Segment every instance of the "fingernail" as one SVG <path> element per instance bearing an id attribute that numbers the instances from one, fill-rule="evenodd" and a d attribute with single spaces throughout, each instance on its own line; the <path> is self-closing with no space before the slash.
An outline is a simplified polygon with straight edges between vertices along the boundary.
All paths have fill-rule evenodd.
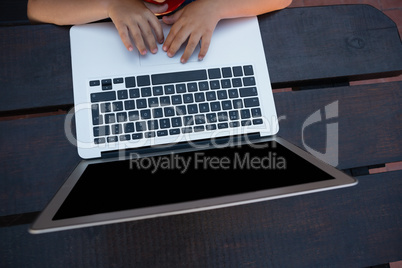
<path id="1" fill-rule="evenodd" d="M 185 64 L 183 63 L 186 63 L 186 60 L 182 58 L 181 57 L 181 61 L 180 59 L 181 63 Z"/>
<path id="2" fill-rule="evenodd" d="M 158 49 L 156 48 L 155 48 L 151 51 L 153 54 L 157 53 Z"/>
<path id="3" fill-rule="evenodd" d="M 163 51 L 167 52 L 165 51 L 167 51 L 167 47 L 165 46 L 162 47 Z"/>
<path id="4" fill-rule="evenodd" d="M 147 50 L 143 50 L 139 53 L 142 55 L 146 55 L 147 54 Z"/>
<path id="5" fill-rule="evenodd" d="M 203 57 L 198 57 L 198 60 L 201 61 L 203 60 Z"/>
<path id="6" fill-rule="evenodd" d="M 131 45 L 128 49 L 128 51 L 131 51 L 129 52 L 133 51 L 133 47 Z"/>

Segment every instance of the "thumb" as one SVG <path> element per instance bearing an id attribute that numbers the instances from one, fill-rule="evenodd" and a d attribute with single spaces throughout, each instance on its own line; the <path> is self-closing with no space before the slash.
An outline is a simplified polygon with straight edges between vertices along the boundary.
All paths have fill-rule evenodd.
<path id="1" fill-rule="evenodd" d="M 164 13 L 168 8 L 168 4 L 164 3 L 166 4 L 159 5 L 153 4 L 146 2 L 144 2 L 145 6 L 149 9 L 156 15 Z"/>
<path id="2" fill-rule="evenodd" d="M 162 19 L 165 24 L 171 25 L 175 23 L 180 17 L 183 11 L 183 9 L 181 9 L 179 10 L 172 15 L 168 16 L 163 16 L 163 18 Z"/>

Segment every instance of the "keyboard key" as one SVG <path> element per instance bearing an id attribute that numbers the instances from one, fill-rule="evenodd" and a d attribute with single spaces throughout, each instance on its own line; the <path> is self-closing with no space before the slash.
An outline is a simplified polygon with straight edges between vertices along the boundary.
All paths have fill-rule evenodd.
<path id="1" fill-rule="evenodd" d="M 237 100 L 233 100 L 233 108 L 235 109 L 239 109 L 243 108 L 243 103 L 241 99 L 235 99 Z"/>
<path id="2" fill-rule="evenodd" d="M 262 116 L 261 109 L 259 108 L 255 108 L 251 109 L 252 118 L 253 117 L 260 117 Z"/>
<path id="3" fill-rule="evenodd" d="M 217 90 L 217 95 L 219 100 L 226 99 L 228 98 L 227 91 L 225 90 L 219 90 L 218 92 Z"/>
<path id="4" fill-rule="evenodd" d="M 150 84 L 150 79 L 149 75 L 145 75 L 141 76 L 138 76 L 137 79 L 137 83 L 138 87 L 147 86 L 151 85 Z"/>
<path id="5" fill-rule="evenodd" d="M 163 116 L 163 112 L 162 108 L 156 108 L 152 110 L 153 116 L 153 118 L 162 118 Z"/>
<path id="6" fill-rule="evenodd" d="M 151 110 L 147 109 L 143 110 L 140 111 L 141 119 L 150 119 L 151 117 Z"/>
<path id="7" fill-rule="evenodd" d="M 158 96 L 163 95 L 163 90 L 162 86 L 157 86 L 153 87 L 153 94 L 154 96 Z"/>
<path id="8" fill-rule="evenodd" d="M 136 86 L 135 79 L 135 77 L 126 77 L 125 80 L 125 84 L 126 88 L 131 88 Z"/>
<path id="9" fill-rule="evenodd" d="M 233 73 L 235 77 L 243 76 L 243 70 L 241 66 L 235 66 L 237 67 L 233 67 Z"/>
<path id="10" fill-rule="evenodd" d="M 228 128 L 228 123 L 218 123 L 218 129 L 223 129 Z"/>
<path id="11" fill-rule="evenodd" d="M 241 124 L 237 121 L 233 122 L 230 122 L 229 125 L 231 128 L 239 127 L 240 125 Z"/>
<path id="12" fill-rule="evenodd" d="M 183 125 L 185 126 L 189 126 L 194 125 L 194 117 L 192 116 L 184 116 L 183 119 Z"/>
<path id="13" fill-rule="evenodd" d="M 197 83 L 193 82 L 194 83 L 188 83 L 187 86 L 187 91 L 189 92 L 193 92 L 198 91 Z"/>
<path id="14" fill-rule="evenodd" d="M 159 129 L 159 125 L 158 120 L 150 120 L 146 123 L 148 123 L 148 130 L 155 130 Z"/>
<path id="15" fill-rule="evenodd" d="M 217 122 L 217 117 L 215 113 L 209 113 L 211 114 L 207 114 L 206 117 L 208 123 L 213 123 Z"/>
<path id="16" fill-rule="evenodd" d="M 251 110 L 245 109 L 240 111 L 241 117 L 243 119 L 247 119 L 251 117 L 250 111 Z"/>
<path id="17" fill-rule="evenodd" d="M 144 138 L 152 138 L 156 136 L 156 134 L 153 130 L 152 132 L 146 132 L 144 136 L 146 137 Z"/>
<path id="18" fill-rule="evenodd" d="M 129 141 L 130 139 L 130 135 L 120 135 L 119 139 L 121 140 L 119 141 Z"/>
<path id="19" fill-rule="evenodd" d="M 121 124 L 116 124 L 112 126 L 111 127 L 112 134 L 121 134 L 123 133 L 123 129 Z"/>
<path id="20" fill-rule="evenodd" d="M 202 114 L 203 113 L 209 112 L 209 104 L 207 103 L 203 103 L 199 104 L 199 110 Z"/>
<path id="21" fill-rule="evenodd" d="M 206 97 L 208 101 L 212 101 L 217 99 L 216 96 L 216 95 L 215 91 L 208 91 L 210 92 L 206 92 Z"/>
<path id="22" fill-rule="evenodd" d="M 192 129 L 194 129 L 194 132 L 200 132 L 205 131 L 205 127 L 201 125 L 202 126 L 196 126 Z"/>
<path id="23" fill-rule="evenodd" d="M 220 68 L 219 70 L 219 68 L 215 68 L 213 69 L 209 69 L 208 71 L 209 79 L 214 79 L 221 78 Z"/>
<path id="24" fill-rule="evenodd" d="M 182 132 L 183 134 L 192 133 L 193 132 L 192 127 L 184 127 L 183 129 L 182 127 Z"/>
<path id="25" fill-rule="evenodd" d="M 180 129 L 176 128 L 177 129 L 170 129 L 169 132 L 170 135 L 176 135 L 180 134 Z"/>
<path id="26" fill-rule="evenodd" d="M 255 80 L 253 76 L 249 76 L 251 77 L 244 77 L 243 80 L 243 85 L 246 86 L 251 86 L 256 85 L 256 84 Z"/>
<path id="27" fill-rule="evenodd" d="M 110 134 L 110 130 L 109 126 L 96 126 L 98 127 L 94 127 L 93 130 L 94 137 L 103 136 L 111 135 Z"/>
<path id="28" fill-rule="evenodd" d="M 140 96 L 140 92 L 138 88 L 134 88 L 136 89 L 131 89 L 129 90 L 130 98 L 139 98 Z"/>
<path id="29" fill-rule="evenodd" d="M 181 127 L 182 125 L 182 119 L 180 117 L 176 117 L 171 119 L 172 127 Z"/>
<path id="30" fill-rule="evenodd" d="M 220 111 L 221 109 L 220 102 L 212 102 L 210 103 L 211 109 L 211 111 Z"/>
<path id="31" fill-rule="evenodd" d="M 116 95 L 114 91 L 109 91 L 111 92 L 107 92 L 93 93 L 89 96 L 91 96 L 91 102 L 102 102 L 116 100 Z"/>
<path id="32" fill-rule="evenodd" d="M 170 122 L 170 120 L 168 119 L 160 119 L 159 122 L 160 128 L 164 129 L 169 128 L 171 127 Z"/>
<path id="33" fill-rule="evenodd" d="M 231 86 L 231 80 L 229 79 L 225 79 L 221 80 L 221 87 L 224 88 L 230 88 Z"/>
<path id="34" fill-rule="evenodd" d="M 254 97 L 256 98 L 250 98 L 244 99 L 244 104 L 246 108 L 255 107 L 260 105 L 259 102 L 258 98 Z"/>
<path id="35" fill-rule="evenodd" d="M 143 133 L 134 133 L 136 134 L 132 134 L 132 139 L 135 140 L 142 139 L 143 137 Z"/>
<path id="36" fill-rule="evenodd" d="M 105 138 L 95 138 L 94 141 L 95 144 L 101 144 L 105 143 Z"/>
<path id="37" fill-rule="evenodd" d="M 100 85 L 100 81 L 98 80 L 93 80 L 89 82 L 89 84 L 91 87 L 95 86 L 99 86 Z"/>
<path id="38" fill-rule="evenodd" d="M 204 81 L 203 82 L 199 82 L 198 85 L 200 91 L 202 91 L 209 90 L 209 86 L 208 82 Z"/>
<path id="39" fill-rule="evenodd" d="M 170 101 L 170 97 L 164 96 L 166 97 L 160 97 L 160 105 L 163 106 L 167 106 L 171 104 Z"/>
<path id="40" fill-rule="evenodd" d="M 176 111 L 176 115 L 185 115 L 187 114 L 187 110 L 185 105 L 179 105 L 181 106 L 177 106 L 175 107 Z"/>
<path id="41" fill-rule="evenodd" d="M 114 123 L 116 122 L 115 117 L 115 115 L 113 114 L 106 114 L 104 120 L 105 118 L 105 124 L 109 124 Z"/>
<path id="42" fill-rule="evenodd" d="M 127 90 L 119 90 L 118 92 L 117 90 L 117 95 L 118 99 L 128 99 L 128 94 Z"/>
<path id="43" fill-rule="evenodd" d="M 114 78 L 113 80 L 113 84 L 119 84 L 123 83 L 124 79 L 123 81 L 123 78 Z"/>
<path id="44" fill-rule="evenodd" d="M 152 83 L 155 85 L 167 84 L 178 83 L 194 81 L 201 80 L 206 80 L 207 78 L 207 74 L 206 70 L 196 70 L 194 71 L 190 71 L 178 72 L 159 74 L 151 75 Z"/>
<path id="45" fill-rule="evenodd" d="M 197 93 L 193 96 L 195 96 L 195 101 L 197 102 L 201 102 L 205 101 L 205 97 L 204 93 Z"/>
<path id="46" fill-rule="evenodd" d="M 253 124 L 256 125 L 263 124 L 263 120 L 261 118 L 259 119 L 253 119 Z"/>
<path id="47" fill-rule="evenodd" d="M 192 105 L 188 105 L 187 108 L 188 114 L 194 114 L 198 113 L 198 106 L 195 104 L 190 104 Z"/>
<path id="48" fill-rule="evenodd" d="M 237 111 L 229 111 L 229 116 L 230 120 L 238 120 L 239 118 L 239 112 Z"/>
<path id="49" fill-rule="evenodd" d="M 152 96 L 152 92 L 150 87 L 144 87 L 146 88 L 141 88 L 141 96 L 143 97 L 147 97 Z"/>
<path id="50" fill-rule="evenodd" d="M 228 78 L 232 77 L 232 72 L 230 67 L 224 67 L 226 68 L 222 68 L 222 74 L 223 78 Z"/>
<path id="51" fill-rule="evenodd" d="M 131 110 L 135 109 L 135 104 L 134 100 L 128 100 L 124 102 L 124 106 L 125 110 Z"/>
<path id="52" fill-rule="evenodd" d="M 113 143 L 118 141 L 118 137 L 117 136 L 113 136 L 111 137 L 107 137 L 107 142 L 109 143 Z"/>
<path id="53" fill-rule="evenodd" d="M 134 123 L 128 123 L 124 124 L 124 133 L 129 133 L 134 132 Z"/>
<path id="54" fill-rule="evenodd" d="M 139 109 L 146 108 L 147 106 L 147 100 L 145 99 L 137 99 L 136 102 L 137 109 Z"/>
<path id="55" fill-rule="evenodd" d="M 159 100 L 156 96 L 155 98 L 149 98 L 148 101 L 148 107 L 155 107 L 159 106 Z"/>
<path id="56" fill-rule="evenodd" d="M 175 115 L 175 108 L 173 107 L 168 107 L 164 108 L 164 111 L 165 117 L 170 117 Z"/>
<path id="57" fill-rule="evenodd" d="M 128 113 L 129 122 L 130 121 L 136 121 L 140 119 L 139 112 L 140 111 L 132 111 Z"/>
<path id="58" fill-rule="evenodd" d="M 186 85 L 184 84 L 177 84 L 176 87 L 176 93 L 185 93 L 186 91 Z"/>
<path id="59" fill-rule="evenodd" d="M 240 96 L 242 97 L 257 96 L 258 94 L 256 87 L 249 87 L 247 88 L 240 88 Z"/>
<path id="60" fill-rule="evenodd" d="M 123 113 L 118 113 L 116 114 L 117 120 L 117 122 L 123 122 L 127 121 L 127 113 L 125 112 L 121 112 Z"/>
<path id="61" fill-rule="evenodd" d="M 101 79 L 102 89 L 103 90 L 111 90 L 112 88 L 112 80 L 110 79 L 103 79 L 102 81 Z"/>
<path id="62" fill-rule="evenodd" d="M 229 91 L 228 89 L 228 94 L 229 98 L 237 98 L 239 97 L 238 90 L 236 89 L 230 89 Z"/>
<path id="63" fill-rule="evenodd" d="M 115 111 L 123 111 L 123 102 L 121 101 L 116 101 L 118 102 L 114 102 L 112 103 L 113 111 L 117 112 Z"/>
<path id="64" fill-rule="evenodd" d="M 166 130 L 161 130 L 157 131 L 157 136 L 160 137 L 167 136 L 168 135 L 168 131 Z"/>
<path id="65" fill-rule="evenodd" d="M 185 94 L 184 93 L 183 98 L 184 103 L 190 103 L 194 102 L 193 94 Z"/>
<path id="66" fill-rule="evenodd" d="M 136 122 L 135 125 L 136 132 L 141 132 L 146 131 L 146 122 L 144 121 L 139 121 L 141 122 Z"/>
<path id="67" fill-rule="evenodd" d="M 196 125 L 205 124 L 206 122 L 205 115 L 195 115 L 195 123 Z"/>
<path id="68" fill-rule="evenodd" d="M 175 105 L 182 104 L 182 99 L 181 95 L 175 95 L 171 97 L 172 101 L 172 104 Z"/>
<path id="69" fill-rule="evenodd" d="M 213 89 L 220 89 L 220 84 L 219 80 L 213 80 L 211 81 L 210 82 L 210 88 Z"/>
<path id="70" fill-rule="evenodd" d="M 233 78 L 232 81 L 232 86 L 235 87 L 242 87 L 242 80 L 239 78 Z"/>
<path id="71" fill-rule="evenodd" d="M 93 104 L 91 105 L 92 115 L 92 121 L 93 125 L 98 125 L 103 124 L 102 116 L 100 115 L 99 106 L 98 104 Z"/>
<path id="72" fill-rule="evenodd" d="M 232 102 L 230 101 L 222 101 L 222 109 L 225 110 L 231 110 L 232 108 Z"/>
<path id="73" fill-rule="evenodd" d="M 175 92 L 174 86 L 172 85 L 168 85 L 164 86 L 165 95 L 166 94 L 174 94 Z"/>
<path id="74" fill-rule="evenodd" d="M 244 74 L 245 75 L 247 76 L 254 75 L 254 73 L 252 65 L 246 65 L 248 66 L 243 66 Z"/>
<path id="75" fill-rule="evenodd" d="M 221 122 L 228 121 L 228 116 L 227 112 L 219 112 L 218 115 L 218 121 Z"/>

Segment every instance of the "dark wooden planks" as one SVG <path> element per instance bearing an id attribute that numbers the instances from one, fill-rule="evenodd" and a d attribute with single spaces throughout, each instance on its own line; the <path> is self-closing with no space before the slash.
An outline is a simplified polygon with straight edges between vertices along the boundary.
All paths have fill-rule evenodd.
<path id="1" fill-rule="evenodd" d="M 0 90 L 1 92 L 0 111 L 8 111 L 24 109 L 34 109 L 52 106 L 62 106 L 67 104 L 71 105 L 73 102 L 71 66 L 69 36 L 69 28 L 50 25 L 36 25 L 33 26 L 0 27 Z"/>
<path id="2" fill-rule="evenodd" d="M 271 80 L 274 87 L 287 86 L 300 86 L 315 83 L 326 83 L 334 81 L 322 81 L 328 78 L 342 82 L 356 79 L 382 77 L 401 73 L 402 67 L 402 46 L 397 27 L 395 23 L 380 11 L 369 5 L 340 5 L 338 6 L 302 8 L 291 8 L 268 14 L 259 17 L 260 24 Z"/>
<path id="3" fill-rule="evenodd" d="M 41 235 L 31 235 L 27 233 L 28 225 L 0 228 L 0 247 L 2 267 L 56 267 L 61 265 L 71 267 L 212 267 L 226 266 L 231 267 L 246 266 L 261 267 L 367 267 L 374 264 L 400 260 L 402 256 L 402 196 L 400 192 L 402 171 L 392 172 L 361 177 L 358 185 L 354 187 L 252 204 L 196 213 L 66 231 Z"/>
<path id="4" fill-rule="evenodd" d="M 299 86 L 314 83 L 332 83 L 334 79 L 351 80 L 367 75 L 371 78 L 377 75 L 386 76 L 402 72 L 402 46 L 395 24 L 381 12 L 371 7 L 363 5 L 312 7 L 304 8 L 292 8 L 259 17 L 271 79 L 274 87 L 283 86 Z M 68 27 L 61 27 L 50 25 L 30 25 L 32 26 L 0 27 L 0 77 L 2 97 L 0 101 L 0 112 L 7 112 L 24 109 L 71 105 L 73 102 Z"/>
<path id="5" fill-rule="evenodd" d="M 280 129 L 278 135 L 286 139 L 304 149 L 310 148 L 323 154 L 333 154 L 332 159 L 340 159 L 337 168 L 342 169 L 386 163 L 402 160 L 402 144 L 399 140 L 402 136 L 402 110 L 400 105 L 402 101 L 402 82 L 394 82 L 361 86 L 343 87 L 281 93 L 274 94 L 277 108 L 277 112 L 280 117 Z M 336 146 L 327 148 L 327 139 L 330 142 L 337 139 Z M 316 122 L 307 123 L 313 118 L 317 118 Z M 330 130 L 337 125 L 338 131 Z M 328 118 L 332 107 L 332 118 Z M 339 144 L 339 151 L 335 148 Z M 327 113 L 325 108 L 330 109 Z M 326 130 L 328 125 L 330 131 Z"/>
<path id="6" fill-rule="evenodd" d="M 47 203 L 71 172 L 80 160 L 75 147 L 67 140 L 64 129 L 65 115 L 59 115 L 57 116 L 51 116 L 0 122 L 0 163 L 0 202 L 2 205 L 0 208 L 0 216 L 16 214 L 41 210 Z"/>
<path id="7" fill-rule="evenodd" d="M 0 3 L 0 26 L 5 25 L 28 24 L 30 23 L 27 16 L 27 4 L 28 0 L 1 0 Z"/>
<path id="8" fill-rule="evenodd" d="M 302 138 L 303 122 L 318 110 L 323 109 L 328 104 L 338 101 L 338 116 L 333 118 L 329 121 L 318 122 L 305 127 L 304 135 L 304 141 L 306 145 L 320 152 L 326 153 L 326 123 L 337 123 L 339 132 L 339 169 L 347 169 L 402 160 L 402 147 L 400 140 L 402 129 L 400 104 L 402 100 L 402 81 L 394 83 L 340 88 L 309 91 L 279 93 L 274 95 L 280 120 L 280 136 L 305 149 Z M 1 176 L 0 185 L 0 200 L 3 205 L 0 209 L 0 216 L 9 215 L 41 210 L 62 183 L 79 162 L 79 158 L 75 147 L 68 142 L 64 132 L 64 115 L 0 122 L 0 129 L 8 129 L 0 132 L 0 172 Z"/>

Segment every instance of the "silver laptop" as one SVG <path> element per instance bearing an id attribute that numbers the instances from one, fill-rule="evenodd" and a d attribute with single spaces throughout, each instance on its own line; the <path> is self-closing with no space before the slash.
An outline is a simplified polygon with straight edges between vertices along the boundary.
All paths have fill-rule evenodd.
<path id="1" fill-rule="evenodd" d="M 185 213 L 250 203 L 282 197 L 355 185 L 357 181 L 280 138 L 275 136 L 279 129 L 277 116 L 257 17 L 222 20 L 214 32 L 208 53 L 202 62 L 197 60 L 198 51 L 194 52 L 187 64 L 181 64 L 180 59 L 184 46 L 173 58 L 169 58 L 160 46 L 157 54 L 140 55 L 137 51 L 128 52 L 122 43 L 114 25 L 109 22 L 75 26 L 70 31 L 77 143 L 78 153 L 84 159 L 77 167 L 31 227 L 30 233 L 39 233 Z M 163 25 L 166 37 L 170 27 Z M 301 175 L 300 166 L 304 167 Z"/>

